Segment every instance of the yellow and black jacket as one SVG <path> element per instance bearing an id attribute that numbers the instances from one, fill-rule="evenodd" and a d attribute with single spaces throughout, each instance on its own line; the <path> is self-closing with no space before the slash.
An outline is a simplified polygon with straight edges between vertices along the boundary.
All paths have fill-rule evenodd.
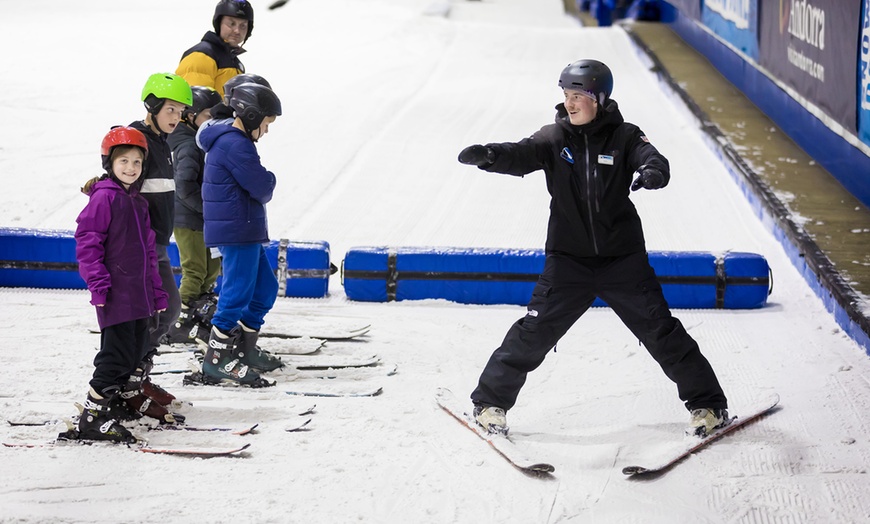
<path id="1" fill-rule="evenodd" d="M 233 48 L 225 42 L 212 30 L 205 34 L 200 42 L 186 51 L 184 53 L 175 74 L 182 77 L 192 86 L 206 86 L 215 89 L 222 97 L 224 93 L 223 87 L 225 82 L 234 76 L 244 73 L 244 67 L 237 55 L 246 51 L 241 48 Z"/>

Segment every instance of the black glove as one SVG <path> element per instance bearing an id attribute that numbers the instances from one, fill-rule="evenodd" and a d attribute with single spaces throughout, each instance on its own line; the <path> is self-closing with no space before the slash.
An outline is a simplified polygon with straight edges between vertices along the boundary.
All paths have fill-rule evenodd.
<path id="1" fill-rule="evenodd" d="M 642 188 L 650 190 L 661 189 L 665 184 L 665 178 L 662 172 L 656 168 L 644 165 L 637 169 L 639 174 L 632 184 L 631 187 L 631 191 L 636 191 Z"/>
<path id="2" fill-rule="evenodd" d="M 487 166 L 493 164 L 496 159 L 496 154 L 494 150 L 485 146 L 477 144 L 467 147 L 461 151 L 458 157 L 459 162 L 470 165 L 475 165 L 479 167 Z"/>

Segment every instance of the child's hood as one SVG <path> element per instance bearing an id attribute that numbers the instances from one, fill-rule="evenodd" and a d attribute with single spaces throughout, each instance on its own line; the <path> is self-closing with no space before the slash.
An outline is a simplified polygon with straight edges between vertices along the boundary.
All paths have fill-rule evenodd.
<path id="1" fill-rule="evenodd" d="M 216 125 L 211 125 L 201 130 L 197 137 L 198 144 L 204 151 L 208 152 L 214 145 L 217 140 L 222 136 L 228 134 L 233 134 L 237 133 L 244 138 L 244 135 L 242 131 L 230 125 L 222 124 L 214 124 Z"/>

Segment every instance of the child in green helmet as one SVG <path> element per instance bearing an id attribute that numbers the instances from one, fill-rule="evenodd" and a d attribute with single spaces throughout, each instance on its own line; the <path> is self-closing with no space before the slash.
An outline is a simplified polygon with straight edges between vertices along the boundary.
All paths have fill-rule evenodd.
<path id="1" fill-rule="evenodd" d="M 174 157 L 175 180 L 176 184 L 174 233 L 182 270 L 182 277 L 179 289 L 182 303 L 180 315 L 168 332 L 169 343 L 188 343 L 198 340 L 207 345 L 210 327 L 210 317 L 217 300 L 213 289 L 221 268 L 220 254 L 206 247 L 203 237 L 203 211 L 202 188 L 204 159 L 205 153 L 197 146 L 195 138 L 197 131 L 203 123 L 211 118 L 210 109 L 221 102 L 222 98 L 218 92 L 210 87 L 192 86 L 193 106 L 183 112 L 181 124 L 168 138 Z"/>
<path id="2" fill-rule="evenodd" d="M 142 132 L 147 139 L 149 155 L 144 164 L 141 177 L 142 181 L 140 192 L 148 202 L 151 226 L 155 234 L 158 267 L 164 290 L 168 293 L 168 308 L 159 314 L 157 328 L 150 333 L 148 354 L 140 365 L 144 393 L 163 406 L 173 404 L 178 408 L 175 397 L 151 382 L 148 377 L 153 357 L 163 338 L 179 316 L 181 305 L 180 296 L 168 255 L 168 248 L 174 225 L 175 187 L 172 153 L 167 137 L 179 125 L 183 112 L 194 104 L 191 88 L 182 77 L 169 73 L 155 73 L 147 79 L 141 94 L 147 113 L 144 120 L 132 122 L 129 126 Z"/>

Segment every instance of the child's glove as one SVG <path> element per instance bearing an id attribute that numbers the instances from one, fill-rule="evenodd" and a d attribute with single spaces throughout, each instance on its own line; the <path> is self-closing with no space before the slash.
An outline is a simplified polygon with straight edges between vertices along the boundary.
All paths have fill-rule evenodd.
<path id="1" fill-rule="evenodd" d="M 483 167 L 488 166 L 494 163 L 496 159 L 496 154 L 494 150 L 482 145 L 477 144 L 465 148 L 460 153 L 458 157 L 459 162 L 470 165 L 475 165 L 479 167 Z"/>
<path id="2" fill-rule="evenodd" d="M 661 171 L 653 167 L 644 165 L 637 169 L 639 174 L 632 184 L 631 187 L 631 191 L 636 191 L 642 188 L 649 190 L 661 189 L 665 184 L 665 178 Z"/>

